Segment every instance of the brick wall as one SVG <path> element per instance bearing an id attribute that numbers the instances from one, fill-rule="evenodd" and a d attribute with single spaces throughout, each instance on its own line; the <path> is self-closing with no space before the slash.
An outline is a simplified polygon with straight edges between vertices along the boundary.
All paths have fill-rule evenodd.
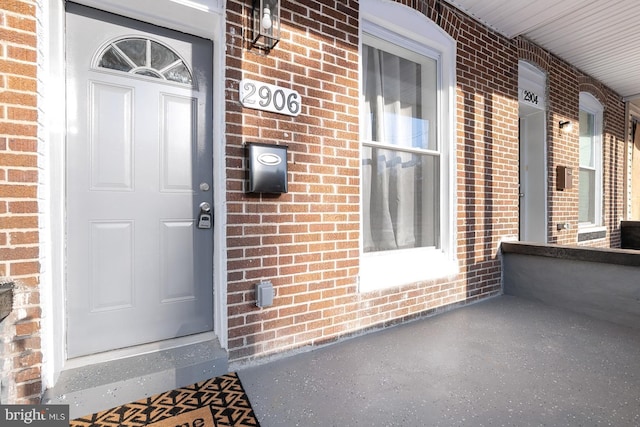
<path id="1" fill-rule="evenodd" d="M 548 82 L 547 141 L 547 163 L 549 180 L 547 184 L 548 203 L 549 243 L 564 245 L 578 245 L 578 223 L 579 119 L 579 92 L 589 92 L 604 106 L 603 129 L 603 177 L 604 211 L 603 222 L 607 230 L 606 237 L 579 242 L 580 246 L 600 247 L 604 248 L 620 246 L 620 220 L 624 219 L 625 205 L 625 190 L 624 172 L 626 144 L 625 139 L 625 105 L 621 97 L 601 83 L 523 38 L 517 40 L 519 58 L 528 61 L 547 73 Z M 573 188 L 560 191 L 556 189 L 556 167 L 559 165 L 570 167 L 573 171 Z M 558 122 L 568 120 L 574 123 L 573 130 L 568 133 L 560 130 Z M 570 224 L 568 230 L 557 230 L 557 225 L 561 222 Z"/>
<path id="2" fill-rule="evenodd" d="M 39 403 L 41 389 L 40 371 L 41 367 L 39 288 L 38 206 L 37 197 L 38 192 L 37 85 L 36 15 L 38 6 L 35 1 L 5 0 L 0 6 L 0 281 L 13 281 L 16 287 L 13 313 L 0 324 L 0 398 L 3 403 Z"/>
<path id="3" fill-rule="evenodd" d="M 471 301 L 500 293 L 500 272 L 497 250 L 501 237 L 517 235 L 517 147 L 517 57 L 514 44 L 442 4 L 438 9 L 433 2 L 410 2 L 439 22 L 458 42 L 458 122 L 457 126 L 458 252 L 461 266 L 460 275 L 371 293 L 357 293 L 360 217 L 359 213 L 358 58 L 358 1 L 322 0 L 303 3 L 282 1 L 283 38 L 269 55 L 247 48 L 241 32 L 251 5 L 241 1 L 228 1 L 227 95 L 228 245 L 229 352 L 235 361 L 301 346 L 322 343 L 365 330 L 428 314 L 452 304 Z M 286 143 L 289 147 L 289 193 L 279 196 L 253 196 L 244 194 L 244 142 L 257 141 Z M 297 119 L 240 108 L 238 100 L 238 82 L 245 76 L 297 90 L 303 98 L 303 110 Z M 277 292 L 273 307 L 260 309 L 255 306 L 253 285 L 261 279 L 271 280 Z"/>
<path id="4" fill-rule="evenodd" d="M 497 257 L 499 242 L 504 238 L 518 236 L 518 224 L 518 62 L 514 42 L 499 35 L 454 9 L 430 8 L 432 21 L 438 22 L 457 42 L 457 184 L 458 256 L 461 264 L 460 287 L 467 292 L 461 295 L 471 301 L 500 292 L 500 263 Z"/>
<path id="5" fill-rule="evenodd" d="M 498 294 L 500 289 L 499 241 L 518 234 L 518 108 L 517 81 L 518 59 L 530 60 L 548 73 L 548 162 L 549 234 L 551 243 L 577 244 L 577 181 L 572 191 L 555 191 L 555 165 L 566 165 L 578 170 L 577 125 L 572 134 L 560 133 L 557 124 L 562 118 L 577 122 L 579 90 L 588 90 L 604 104 L 604 177 L 606 238 L 581 244 L 596 246 L 619 245 L 618 221 L 624 210 L 624 105 L 617 94 L 524 39 L 508 40 L 474 21 L 446 3 L 433 0 L 398 0 L 426 15 L 457 40 L 457 68 L 456 187 L 458 275 L 375 292 L 358 293 L 360 221 L 360 152 L 358 118 L 358 8 L 358 0 L 282 1 L 283 37 L 270 54 L 248 48 L 243 34 L 250 6 L 249 0 L 227 0 L 226 117 L 228 322 L 230 358 L 237 362 L 293 348 L 326 342 Z M 39 2 L 32 0 L 5 0 L 0 7 L 0 249 L 0 281 L 13 280 L 18 287 L 14 313 L 0 324 L 0 401 L 24 404 L 39 401 L 41 364 L 39 289 L 38 178 L 36 18 Z M 246 163 L 244 143 L 255 141 L 284 143 L 288 146 L 289 192 L 280 196 L 250 195 L 244 193 Z M 301 114 L 294 118 L 241 108 L 238 98 L 238 83 L 244 76 L 297 90 L 304 98 Z M 253 287 L 261 279 L 271 280 L 277 290 L 273 307 L 256 308 Z M 570 231 L 556 231 L 556 222 L 570 222 Z"/>
<path id="6" fill-rule="evenodd" d="M 364 303 L 355 292 L 358 260 L 359 218 L 358 74 L 357 70 L 358 32 L 358 2 L 352 1 L 282 2 L 283 39 L 267 56 L 261 51 L 247 49 L 241 33 L 251 5 L 243 1 L 228 1 L 227 6 L 228 32 L 226 89 L 228 225 L 227 230 L 228 262 L 229 343 L 231 358 L 239 358 L 294 347 L 331 338 L 372 322 L 359 316 L 358 309 Z M 280 196 L 244 195 L 245 165 L 243 143 L 252 141 L 279 142 L 288 145 L 289 192 Z M 238 85 L 243 76 L 297 90 L 303 99 L 301 114 L 295 118 L 240 108 L 238 100 Z M 261 310 L 255 306 L 253 285 L 262 278 L 272 280 L 277 292 L 273 308 Z M 379 304 L 391 304 L 387 296 L 371 296 Z M 367 318 L 375 318 L 380 309 L 372 309 Z"/>
<path id="7" fill-rule="evenodd" d="M 228 0 L 227 94 L 228 244 L 229 347 L 231 360 L 239 361 L 305 345 L 316 344 L 493 295 L 500 293 L 499 241 L 518 236 L 518 59 L 528 60 L 548 73 L 548 155 L 549 242 L 563 244 L 577 244 L 577 181 L 572 190 L 562 192 L 555 190 L 555 166 L 566 165 L 578 171 L 578 125 L 571 134 L 561 133 L 556 124 L 562 119 L 578 122 L 578 92 L 589 87 L 589 77 L 524 39 L 507 40 L 445 3 L 425 0 L 397 0 L 434 20 L 457 41 L 457 245 L 460 275 L 372 293 L 357 293 L 359 221 L 358 62 L 358 1 L 324 0 L 302 2 L 282 1 L 283 39 L 269 55 L 248 47 L 242 36 L 251 2 Z M 605 106 L 605 220 L 609 230 L 605 239 L 583 243 L 594 246 L 619 246 L 617 218 L 623 214 L 624 198 L 616 195 L 623 183 L 624 145 L 624 105 L 614 93 L 598 84 L 595 95 Z M 245 165 L 243 144 L 250 141 L 279 142 L 289 145 L 289 193 L 279 196 L 252 196 L 244 194 Z M 297 119 L 240 108 L 237 85 L 244 76 L 297 90 L 303 98 L 303 111 Z M 262 309 L 255 307 L 253 285 L 262 279 L 271 280 L 277 292 L 273 307 Z M 569 222 L 569 231 L 556 231 L 556 222 Z"/>

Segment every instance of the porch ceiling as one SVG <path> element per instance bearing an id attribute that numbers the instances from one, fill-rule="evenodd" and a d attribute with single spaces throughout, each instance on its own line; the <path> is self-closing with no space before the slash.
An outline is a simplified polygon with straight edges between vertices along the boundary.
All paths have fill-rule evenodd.
<path id="1" fill-rule="evenodd" d="M 586 73 L 604 83 L 625 98 L 640 105 L 640 1 L 634 0 L 445 0 L 500 33 L 510 38 L 522 35 Z"/>

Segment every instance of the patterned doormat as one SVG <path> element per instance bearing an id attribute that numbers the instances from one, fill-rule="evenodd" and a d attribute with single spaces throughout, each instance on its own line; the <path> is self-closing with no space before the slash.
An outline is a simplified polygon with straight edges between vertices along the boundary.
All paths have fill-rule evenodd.
<path id="1" fill-rule="evenodd" d="M 230 373 L 225 375 L 156 395 L 104 411 L 71 420 L 70 427 L 127 427 L 150 426 L 154 427 L 197 426 L 236 426 L 259 427 L 259 423 L 253 411 L 239 378 L 236 373 Z"/>

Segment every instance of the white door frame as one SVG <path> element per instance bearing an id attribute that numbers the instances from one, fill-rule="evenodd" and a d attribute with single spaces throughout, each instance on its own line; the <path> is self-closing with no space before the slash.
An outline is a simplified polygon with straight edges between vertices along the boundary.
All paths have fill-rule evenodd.
<path id="1" fill-rule="evenodd" d="M 43 3 L 43 15 L 45 42 L 42 47 L 45 55 L 40 67 L 45 81 L 43 95 L 40 100 L 45 116 L 42 138 L 47 151 L 43 156 L 47 177 L 43 179 L 41 240 L 42 244 L 41 291 L 42 318 L 43 384 L 45 388 L 52 387 L 66 364 L 66 324 L 64 255 L 65 221 L 64 211 L 65 201 L 64 185 L 65 169 L 65 109 L 60 107 L 60 100 L 65 99 L 65 49 L 64 44 L 65 0 L 51 0 Z M 226 232 L 226 203 L 224 157 L 224 80 L 225 38 L 224 0 L 135 0 L 77 0 L 76 3 L 100 9 L 153 24 L 212 40 L 214 45 L 213 60 L 213 169 L 214 211 L 215 215 L 213 275 L 214 291 L 214 332 L 223 347 L 227 349 Z"/>
<path id="2" fill-rule="evenodd" d="M 528 62 L 520 60 L 518 69 L 519 115 L 519 159 L 530 158 L 532 148 L 536 148 L 536 156 L 532 156 L 532 163 L 539 168 L 533 171 L 532 176 L 542 178 L 534 182 L 540 182 L 541 188 L 536 189 L 538 194 L 542 193 L 542 203 L 532 203 L 529 197 L 529 203 L 523 207 L 523 200 L 529 188 L 522 188 L 524 183 L 531 185 L 535 179 L 528 179 L 527 183 L 523 182 L 522 163 L 519 167 L 520 198 L 519 209 L 519 239 L 526 237 L 526 240 L 542 243 L 548 243 L 548 177 L 547 148 L 546 81 L 546 74 Z M 542 230 L 533 236 L 523 236 L 523 218 L 526 222 L 527 217 L 535 217 L 537 213 L 543 217 L 541 228 Z M 537 126 L 533 129 L 537 131 L 535 140 L 543 142 L 538 146 L 531 145 L 530 139 L 532 127 L 526 125 L 535 120 L 542 120 L 541 126 Z"/>

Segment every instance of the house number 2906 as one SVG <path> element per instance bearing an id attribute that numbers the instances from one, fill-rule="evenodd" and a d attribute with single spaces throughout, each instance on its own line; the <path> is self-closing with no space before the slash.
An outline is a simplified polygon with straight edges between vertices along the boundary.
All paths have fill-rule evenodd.
<path id="1" fill-rule="evenodd" d="M 301 104 L 301 98 L 297 91 L 249 79 L 243 79 L 240 83 L 240 102 L 245 107 L 293 116 L 297 116 L 300 112 Z"/>

